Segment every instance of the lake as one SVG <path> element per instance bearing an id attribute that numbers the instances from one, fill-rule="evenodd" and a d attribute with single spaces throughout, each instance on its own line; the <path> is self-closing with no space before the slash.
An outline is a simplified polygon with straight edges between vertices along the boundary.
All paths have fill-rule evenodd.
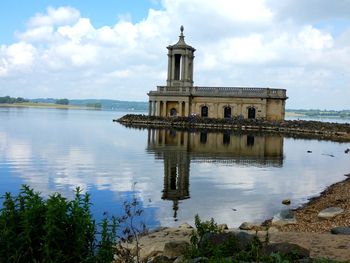
<path id="1" fill-rule="evenodd" d="M 287 138 L 274 135 L 192 132 L 183 132 L 168 130 L 152 130 L 127 128 L 117 123 L 113 123 L 112 119 L 123 116 L 126 112 L 104 111 L 43 109 L 27 108 L 0 108 L 0 194 L 7 192 L 18 193 L 21 184 L 27 184 L 46 196 L 58 191 L 68 198 L 74 197 L 73 191 L 78 185 L 91 194 L 93 205 L 92 210 L 97 219 L 105 212 L 112 214 L 121 214 L 123 201 L 130 200 L 134 192 L 141 201 L 144 212 L 143 219 L 150 228 L 160 226 L 174 226 L 184 222 L 193 223 L 194 215 L 199 214 L 202 219 L 214 218 L 218 223 L 226 223 L 231 227 L 238 227 L 242 221 L 261 221 L 271 217 L 286 208 L 280 203 L 285 198 L 291 199 L 293 208 L 305 203 L 307 199 L 318 194 L 329 185 L 345 179 L 344 174 L 350 173 L 350 154 L 344 154 L 345 149 L 350 148 L 350 143 Z"/>

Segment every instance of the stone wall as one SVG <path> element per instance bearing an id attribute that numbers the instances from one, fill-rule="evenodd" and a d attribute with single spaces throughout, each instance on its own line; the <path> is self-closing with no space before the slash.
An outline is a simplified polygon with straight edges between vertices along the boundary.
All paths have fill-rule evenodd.
<path id="1" fill-rule="evenodd" d="M 300 120 L 296 121 L 276 121 L 260 120 L 254 119 L 252 120 L 236 118 L 224 119 L 206 118 L 192 117 L 163 117 L 128 114 L 119 119 L 113 120 L 129 126 L 145 128 L 168 128 L 189 129 L 224 130 L 242 131 L 265 132 L 269 132 L 298 137 L 304 137 L 323 139 L 328 139 L 340 141 L 350 141 L 350 124 L 331 123 L 312 121 L 304 121 Z"/>

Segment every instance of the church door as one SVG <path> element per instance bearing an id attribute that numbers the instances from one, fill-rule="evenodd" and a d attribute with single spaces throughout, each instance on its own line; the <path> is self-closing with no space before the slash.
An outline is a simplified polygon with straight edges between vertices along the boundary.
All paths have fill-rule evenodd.
<path id="1" fill-rule="evenodd" d="M 201 109 L 201 117 L 208 117 L 208 107 L 206 106 L 202 106 Z"/>
<path id="2" fill-rule="evenodd" d="M 224 118 L 231 118 L 231 107 L 225 107 L 224 110 Z"/>
<path id="3" fill-rule="evenodd" d="M 248 119 L 255 119 L 256 112 L 255 108 L 252 107 L 248 109 Z"/>
<path id="4" fill-rule="evenodd" d="M 171 108 L 170 111 L 170 116 L 176 116 L 177 114 L 177 112 L 175 108 Z"/>

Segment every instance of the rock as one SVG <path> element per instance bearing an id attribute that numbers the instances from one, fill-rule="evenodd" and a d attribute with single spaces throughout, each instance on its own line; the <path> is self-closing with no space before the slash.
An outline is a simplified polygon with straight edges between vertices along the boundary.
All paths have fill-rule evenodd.
<path id="1" fill-rule="evenodd" d="M 238 245 L 239 249 L 243 250 L 247 248 L 247 246 L 253 241 L 254 237 L 255 236 L 242 231 L 239 232 L 235 234 L 236 237 L 238 242 Z"/>
<path id="2" fill-rule="evenodd" d="M 230 239 L 235 239 L 236 237 L 234 233 L 232 232 L 226 232 L 222 233 L 208 233 L 204 234 L 198 245 L 199 248 L 204 248 L 207 246 L 218 246 L 222 245 Z"/>
<path id="3" fill-rule="evenodd" d="M 192 259 L 191 263 L 205 263 L 209 262 L 209 259 L 205 257 L 198 257 L 193 259 Z"/>
<path id="4" fill-rule="evenodd" d="M 190 245 L 188 242 L 184 241 L 170 241 L 165 244 L 164 247 L 163 255 L 171 259 L 177 258 L 178 257 L 182 255 L 189 249 Z"/>
<path id="5" fill-rule="evenodd" d="M 350 227 L 334 227 L 336 228 L 332 228 L 331 231 L 332 234 L 341 235 L 350 235 Z"/>
<path id="6" fill-rule="evenodd" d="M 323 219 L 327 219 L 332 218 L 338 215 L 343 213 L 344 211 L 345 210 L 339 207 L 330 207 L 325 209 L 324 209 L 318 214 L 318 218 Z"/>
<path id="7" fill-rule="evenodd" d="M 237 242 L 237 247 L 236 246 L 232 246 L 232 251 L 227 251 L 228 254 L 233 254 L 236 250 L 238 246 L 238 248 L 241 250 L 245 249 L 253 240 L 254 236 L 242 231 L 236 233 L 232 232 L 216 233 L 206 233 L 202 238 L 198 245 L 200 249 L 206 249 L 208 245 L 209 246 L 212 247 L 224 245 L 226 243 L 233 240 Z"/>
<path id="8" fill-rule="evenodd" d="M 270 255 L 273 253 L 278 253 L 278 252 L 282 254 L 287 255 L 297 254 L 299 259 L 304 258 L 308 258 L 310 255 L 310 251 L 307 249 L 296 244 L 285 242 L 281 242 L 283 243 L 272 243 L 267 245 L 264 249 L 264 254 L 266 255 Z"/>
<path id="9" fill-rule="evenodd" d="M 180 227 L 177 228 L 182 229 L 193 229 L 193 227 L 187 223 L 184 223 L 178 226 Z"/>
<path id="10" fill-rule="evenodd" d="M 220 230 L 227 230 L 228 228 L 227 224 L 219 224 L 218 227 Z"/>
<path id="11" fill-rule="evenodd" d="M 239 229 L 244 230 L 252 230 L 256 227 L 258 226 L 253 223 L 247 222 L 243 222 L 239 227 Z"/>
<path id="12" fill-rule="evenodd" d="M 174 261 L 172 262 L 175 263 L 185 263 L 186 261 L 186 263 L 190 261 L 186 260 L 184 256 L 182 256 L 184 255 L 180 256 Z"/>
<path id="13" fill-rule="evenodd" d="M 282 199 L 282 204 L 286 205 L 290 205 L 291 204 L 291 200 L 289 199 L 284 199 L 283 201 Z"/>
<path id="14" fill-rule="evenodd" d="M 345 151 L 345 152 L 347 155 L 350 151 L 350 149 L 348 147 Z"/>
<path id="15" fill-rule="evenodd" d="M 146 263 L 173 263 L 174 260 L 170 259 L 169 258 L 162 255 L 158 256 L 157 256 L 152 259 Z"/>
<path id="16" fill-rule="evenodd" d="M 308 150 L 307 153 L 312 153 L 312 151 L 310 150 Z"/>
<path id="17" fill-rule="evenodd" d="M 275 225 L 283 226 L 284 225 L 296 224 L 297 222 L 293 211 L 289 209 L 287 210 L 283 210 L 277 215 L 272 219 L 272 224 Z"/>

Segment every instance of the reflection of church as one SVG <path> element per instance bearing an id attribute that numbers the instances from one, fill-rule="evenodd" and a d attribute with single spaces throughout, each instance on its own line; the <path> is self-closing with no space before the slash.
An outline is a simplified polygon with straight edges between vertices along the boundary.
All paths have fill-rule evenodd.
<path id="1" fill-rule="evenodd" d="M 283 163 L 283 137 L 275 136 L 235 135 L 228 132 L 224 133 L 192 132 L 169 130 L 150 129 L 148 132 L 148 146 L 147 151 L 154 154 L 157 159 L 164 159 L 164 186 L 162 199 L 173 201 L 174 218 L 176 221 L 179 201 L 190 198 L 189 188 L 190 162 L 218 162 L 228 164 L 234 164 L 250 166 L 273 166 L 280 167 Z"/>

